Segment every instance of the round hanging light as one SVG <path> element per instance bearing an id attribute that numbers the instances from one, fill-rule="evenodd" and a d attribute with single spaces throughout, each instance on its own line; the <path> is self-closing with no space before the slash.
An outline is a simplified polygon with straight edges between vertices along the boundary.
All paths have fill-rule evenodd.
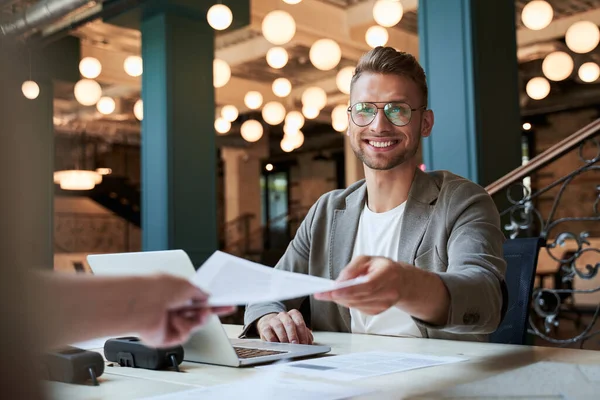
<path id="1" fill-rule="evenodd" d="M 22 85 L 22 92 L 24 96 L 28 99 L 35 99 L 39 96 L 40 90 L 39 86 L 36 82 L 29 80 L 30 81 L 25 81 Z"/>
<path id="2" fill-rule="evenodd" d="M 89 79 L 93 79 L 97 78 L 100 74 L 102 70 L 102 66 L 99 60 L 93 57 L 85 57 L 80 61 L 79 66 L 79 70 L 81 75 L 85 78 Z"/>
<path id="3" fill-rule="evenodd" d="M 365 35 L 365 39 L 367 43 L 370 47 L 374 48 L 378 46 L 384 46 L 387 42 L 389 38 L 388 32 L 384 27 L 377 25 L 371 27 L 367 30 Z"/>
<path id="4" fill-rule="evenodd" d="M 299 130 L 303 127 L 305 120 L 303 114 L 297 111 L 291 111 L 286 115 L 285 120 L 285 125 L 293 129 Z"/>
<path id="5" fill-rule="evenodd" d="M 336 78 L 336 84 L 338 88 L 342 93 L 349 94 L 350 92 L 350 88 L 351 80 L 353 76 L 355 69 L 354 67 L 349 66 L 343 68 L 337 73 Z"/>
<path id="6" fill-rule="evenodd" d="M 325 71 L 331 70 L 337 66 L 341 59 L 341 50 L 339 45 L 333 39 L 319 39 L 313 43 L 309 51 L 309 58 L 311 62 L 317 69 Z"/>
<path id="7" fill-rule="evenodd" d="M 110 168 L 97 168 L 96 171 L 98 173 L 101 175 L 108 175 L 112 174 L 112 169 Z"/>
<path id="8" fill-rule="evenodd" d="M 348 121 L 346 120 L 332 120 L 332 125 L 333 129 L 337 131 L 342 133 L 347 131 L 348 127 Z"/>
<path id="9" fill-rule="evenodd" d="M 127 74 L 133 77 L 141 76 L 143 72 L 143 61 L 141 57 L 137 56 L 128 56 L 124 62 L 124 69 Z"/>
<path id="10" fill-rule="evenodd" d="M 134 105 L 133 111 L 136 118 L 141 121 L 143 120 L 143 101 L 142 99 L 138 99 Z"/>
<path id="11" fill-rule="evenodd" d="M 231 71 L 229 66 L 227 62 L 223 60 L 219 59 L 213 59 L 213 87 L 218 88 L 225 86 L 229 81 L 231 77 Z"/>
<path id="12" fill-rule="evenodd" d="M 600 76 L 600 68 L 597 63 L 591 62 L 586 62 L 579 67 L 578 74 L 579 78 L 584 82 L 589 83 L 595 82 Z"/>
<path id="13" fill-rule="evenodd" d="M 265 122 L 271 125 L 277 125 L 284 121 L 286 115 L 286 111 L 284 106 L 280 102 L 272 101 L 265 104 L 262 110 L 262 116 Z"/>
<path id="14" fill-rule="evenodd" d="M 400 1 L 388 0 L 378 0 L 375 4 L 373 8 L 373 16 L 375 21 L 380 25 L 384 27 L 391 27 L 399 23 L 402 18 L 403 14 L 403 7 Z"/>
<path id="15" fill-rule="evenodd" d="M 304 136 L 302 132 L 301 131 L 297 131 L 295 134 L 290 137 L 294 145 L 294 149 L 296 149 L 302 146 L 304 142 Z"/>
<path id="16" fill-rule="evenodd" d="M 208 9 L 207 16 L 207 20 L 209 24 L 213 29 L 218 30 L 222 30 L 226 29 L 231 25 L 233 17 L 231 10 L 226 5 L 220 4 L 215 4 Z"/>
<path id="17" fill-rule="evenodd" d="M 303 106 L 309 106 L 315 108 L 319 110 L 323 109 L 327 103 L 327 94 L 323 89 L 319 87 L 314 86 L 306 89 L 302 94 L 301 99 Z"/>
<path id="18" fill-rule="evenodd" d="M 89 106 L 94 105 L 99 101 L 102 96 L 102 89 L 100 85 L 96 81 L 87 79 L 82 79 L 75 84 L 74 90 L 74 94 L 77 101 L 81 104 L 85 106 Z"/>
<path id="19" fill-rule="evenodd" d="M 266 55 L 266 59 L 269 66 L 276 69 L 280 69 L 286 65 L 288 61 L 288 53 L 284 48 L 280 47 L 274 47 L 269 49 Z"/>
<path id="20" fill-rule="evenodd" d="M 241 135 L 243 139 L 249 142 L 256 142 L 262 137 L 263 133 L 263 128 L 260 122 L 256 120 L 251 119 L 244 122 L 241 126 Z"/>
<path id="21" fill-rule="evenodd" d="M 271 43 L 275 45 L 282 45 L 287 43 L 294 37 L 296 30 L 296 26 L 295 21 L 289 13 L 281 10 L 275 10 L 268 13 L 264 18 L 262 22 L 262 32 L 265 38 Z"/>
<path id="22" fill-rule="evenodd" d="M 550 89 L 550 84 L 548 80 L 542 77 L 535 77 L 528 81 L 526 85 L 526 92 L 529 97 L 535 100 L 539 100 L 543 99 L 549 95 Z"/>
<path id="23" fill-rule="evenodd" d="M 244 98 L 244 102 L 247 107 L 251 109 L 257 109 L 261 106 L 263 101 L 263 97 L 260 92 L 256 91 L 251 91 L 247 92 Z"/>
<path id="24" fill-rule="evenodd" d="M 285 152 L 290 152 L 294 150 L 295 149 L 295 145 L 294 141 L 292 137 L 284 136 L 285 137 L 281 140 L 280 145 L 281 149 Z"/>
<path id="25" fill-rule="evenodd" d="M 342 104 L 335 106 L 331 113 L 332 125 L 335 130 L 340 132 L 344 132 L 348 127 L 348 121 L 347 106 Z"/>
<path id="26" fill-rule="evenodd" d="M 548 2 L 540 0 L 535 0 L 526 4 L 522 11 L 521 18 L 524 25 L 531 30 L 540 30 L 546 28 L 551 22 L 553 18 L 553 11 L 552 7 Z"/>
<path id="27" fill-rule="evenodd" d="M 598 45 L 600 41 L 600 31 L 597 25 L 589 21 L 580 21 L 571 25 L 566 32 L 565 39 L 566 44 L 571 51 L 582 54 L 587 53 L 595 49 Z"/>
<path id="28" fill-rule="evenodd" d="M 96 105 L 98 111 L 102 114 L 106 115 L 110 114 L 115 111 L 116 105 L 115 101 L 113 98 L 105 96 L 106 97 L 101 97 L 97 104 Z"/>
<path id="29" fill-rule="evenodd" d="M 296 127 L 287 125 L 287 123 L 285 123 L 283 129 L 284 135 L 289 136 L 293 136 L 299 132 L 300 130 L 297 128 Z"/>
<path id="30" fill-rule="evenodd" d="M 238 109 L 233 105 L 225 105 L 221 110 L 221 117 L 226 120 L 230 122 L 232 122 L 236 120 L 239 114 Z"/>
<path id="31" fill-rule="evenodd" d="M 221 134 L 224 134 L 230 131 L 231 125 L 230 121 L 227 120 L 223 118 L 217 118 L 214 123 L 214 127 L 217 132 Z"/>
<path id="32" fill-rule="evenodd" d="M 284 97 L 288 96 L 291 92 L 292 87 L 291 83 L 288 79 L 284 78 L 278 78 L 273 81 L 272 88 L 273 93 L 278 97 Z"/>
<path id="33" fill-rule="evenodd" d="M 303 115 L 308 119 L 314 119 L 319 115 L 320 111 L 321 110 L 313 106 L 303 106 L 302 111 Z"/>
<path id="34" fill-rule="evenodd" d="M 283 0 L 284 2 L 288 4 L 293 5 L 300 3 L 303 0 Z"/>
<path id="35" fill-rule="evenodd" d="M 54 172 L 54 182 L 60 185 L 61 189 L 66 190 L 90 190 L 102 182 L 102 175 L 95 171 L 83 170 L 65 170 Z"/>
<path id="36" fill-rule="evenodd" d="M 557 51 L 547 55 L 542 63 L 542 70 L 547 79 L 555 81 L 561 81 L 567 79 L 573 71 L 574 65 L 573 60 L 569 54 L 561 51 Z"/>

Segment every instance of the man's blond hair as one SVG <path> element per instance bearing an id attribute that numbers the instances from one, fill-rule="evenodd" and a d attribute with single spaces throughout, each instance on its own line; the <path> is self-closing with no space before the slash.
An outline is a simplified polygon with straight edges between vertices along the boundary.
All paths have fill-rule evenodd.
<path id="1" fill-rule="evenodd" d="M 387 47 L 377 46 L 362 56 L 357 65 L 351 81 L 351 90 L 355 83 L 362 73 L 373 73 L 402 76 L 412 79 L 417 85 L 422 93 L 423 99 L 423 103 L 418 105 L 410 105 L 414 107 L 427 106 L 428 96 L 428 90 L 425 72 L 414 56 L 408 53 L 398 51 L 391 47 Z"/>

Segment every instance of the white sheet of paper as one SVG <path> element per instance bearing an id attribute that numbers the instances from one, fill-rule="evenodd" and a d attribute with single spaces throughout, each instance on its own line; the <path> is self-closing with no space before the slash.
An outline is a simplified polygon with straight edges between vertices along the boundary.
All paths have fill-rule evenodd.
<path id="1" fill-rule="evenodd" d="M 355 285 L 366 282 L 366 278 L 362 277 L 342 282 L 296 273 L 278 270 L 231 255 L 223 252 L 217 251 L 199 268 L 196 274 L 191 280 L 197 286 L 210 293 L 209 304 L 213 306 L 242 305 L 255 302 L 262 302 L 277 301 L 295 298 Z"/>
<path id="2" fill-rule="evenodd" d="M 113 338 L 122 337 L 134 336 L 135 337 L 139 336 L 136 332 L 127 334 L 112 336 L 96 338 L 85 341 L 75 343 L 71 344 L 71 346 L 86 350 L 96 350 L 103 349 L 106 341 Z"/>
<path id="3" fill-rule="evenodd" d="M 103 349 L 105 342 L 112 337 L 106 337 L 102 338 L 97 338 L 81 342 L 79 342 L 71 344 L 71 346 L 79 348 L 86 350 L 92 350 Z"/>
<path id="4" fill-rule="evenodd" d="M 227 384 L 176 392 L 169 394 L 149 398 L 145 400 L 176 400 L 221 399 L 266 400 L 272 399 L 283 400 L 331 400 L 346 399 L 373 392 L 373 389 L 367 389 L 328 384 L 319 382 L 309 382 L 284 378 L 273 379 L 267 374 L 265 375 L 242 380 L 235 383 Z"/>
<path id="5" fill-rule="evenodd" d="M 347 381 L 389 374 L 433 366 L 466 361 L 466 358 L 452 357 L 442 357 L 408 353 L 392 352 L 365 352 L 300 361 L 266 366 L 256 368 L 272 369 L 277 368 L 289 373 L 334 380 Z"/>
<path id="6" fill-rule="evenodd" d="M 545 399 L 580 400 L 597 399 L 600 392 L 600 380 L 593 381 L 594 368 L 599 368 L 595 365 L 583 365 L 546 361 L 542 361 L 520 367 L 479 380 L 462 384 L 449 388 L 424 394 L 421 398 L 432 399 L 440 399 L 445 398 L 450 399 L 500 399 Z"/>

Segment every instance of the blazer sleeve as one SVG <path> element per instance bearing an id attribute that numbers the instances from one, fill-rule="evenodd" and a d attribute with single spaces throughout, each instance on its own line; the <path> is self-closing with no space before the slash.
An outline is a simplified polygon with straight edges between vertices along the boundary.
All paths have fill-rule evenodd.
<path id="1" fill-rule="evenodd" d="M 284 254 L 275 267 L 276 269 L 298 273 L 308 274 L 309 270 L 309 259 L 312 235 L 311 229 L 319 203 L 319 199 L 310 209 L 297 231 L 294 238 L 289 244 Z M 262 316 L 272 313 L 277 313 L 294 309 L 299 309 L 301 304 L 307 297 L 292 299 L 281 302 L 253 303 L 247 305 L 244 316 L 244 328 L 240 337 L 246 337 L 257 336 L 256 323 Z"/>
<path id="2" fill-rule="evenodd" d="M 500 228 L 500 217 L 496 206 L 489 194 L 479 185 L 469 182 L 460 184 L 451 196 L 447 208 L 446 229 L 449 234 L 447 243 L 448 265 L 447 271 L 438 273 L 450 294 L 450 307 L 448 321 L 444 326 L 432 326 L 419 321 L 420 324 L 430 329 L 439 329 L 450 333 L 465 334 L 489 334 L 496 330 L 502 319 L 504 307 L 508 300 L 505 280 L 506 264 L 503 255 L 503 243 L 505 238 Z"/>

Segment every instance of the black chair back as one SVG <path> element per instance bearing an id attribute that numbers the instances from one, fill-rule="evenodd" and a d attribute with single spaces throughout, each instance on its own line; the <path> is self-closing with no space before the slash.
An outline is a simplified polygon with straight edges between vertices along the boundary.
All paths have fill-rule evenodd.
<path id="1" fill-rule="evenodd" d="M 503 320 L 496 331 L 490 335 L 490 342 L 508 344 L 525 344 L 529 314 L 529 306 L 532 293 L 539 252 L 544 243 L 542 238 L 536 237 L 534 238 L 519 238 L 506 240 L 503 247 L 505 259 L 507 263 L 506 278 L 506 283 L 508 294 L 508 304 L 505 304 L 506 309 Z"/>

